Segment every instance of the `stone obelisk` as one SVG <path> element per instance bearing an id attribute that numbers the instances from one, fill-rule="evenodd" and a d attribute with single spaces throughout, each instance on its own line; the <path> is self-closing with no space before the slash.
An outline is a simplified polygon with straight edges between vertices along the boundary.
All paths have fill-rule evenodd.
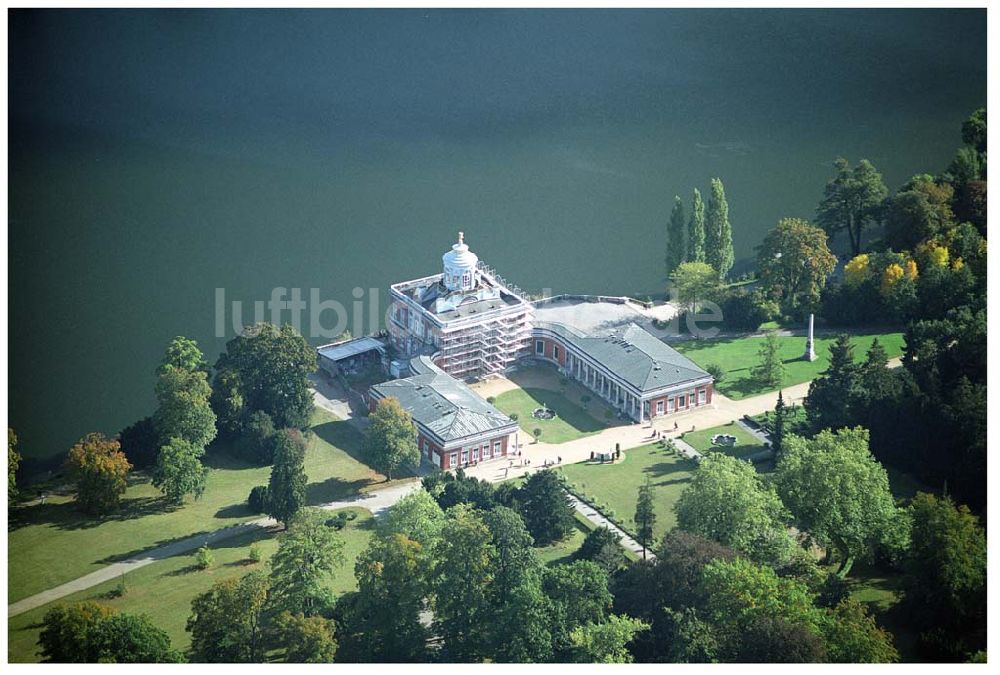
<path id="1" fill-rule="evenodd" d="M 811 313 L 809 317 L 808 338 L 807 336 L 806 349 L 802 360 L 815 361 L 817 358 L 814 348 L 814 314 Z"/>

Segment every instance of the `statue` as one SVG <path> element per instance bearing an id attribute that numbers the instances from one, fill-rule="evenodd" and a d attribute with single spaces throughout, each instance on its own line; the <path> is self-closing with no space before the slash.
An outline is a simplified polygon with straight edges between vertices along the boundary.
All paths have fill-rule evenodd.
<path id="1" fill-rule="evenodd" d="M 808 338 L 807 336 L 806 349 L 802 359 L 809 361 L 815 361 L 817 358 L 814 348 L 814 314 L 811 313 L 809 317 Z"/>

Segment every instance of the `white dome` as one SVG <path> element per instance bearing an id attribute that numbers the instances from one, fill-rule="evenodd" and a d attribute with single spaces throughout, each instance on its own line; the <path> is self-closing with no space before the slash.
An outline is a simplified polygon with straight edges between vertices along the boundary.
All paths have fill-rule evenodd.
<path id="1" fill-rule="evenodd" d="M 475 287 L 477 280 L 477 272 L 478 256 L 471 252 L 465 243 L 463 233 L 459 231 L 458 242 L 451 247 L 453 248 L 442 256 L 444 277 L 443 282 L 447 289 L 454 291 L 470 290 Z"/>

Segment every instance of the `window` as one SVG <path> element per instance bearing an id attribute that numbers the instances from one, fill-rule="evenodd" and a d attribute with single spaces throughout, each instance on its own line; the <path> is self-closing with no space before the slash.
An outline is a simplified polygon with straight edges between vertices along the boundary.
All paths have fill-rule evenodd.
<path id="1" fill-rule="evenodd" d="M 698 404 L 701 405 L 705 404 L 707 401 L 707 391 L 703 389 L 698 391 Z"/>
<path id="2" fill-rule="evenodd" d="M 664 401 L 661 399 L 656 402 L 656 414 L 658 415 L 662 415 L 664 411 Z"/>
<path id="3" fill-rule="evenodd" d="M 495 441 L 493 445 L 494 457 L 500 457 L 502 453 L 502 441 Z"/>
<path id="4" fill-rule="evenodd" d="M 536 354 L 544 354 L 544 342 L 540 340 L 537 340 L 536 343 L 535 348 Z"/>
<path id="5" fill-rule="evenodd" d="M 553 358 L 558 361 L 559 359 L 559 347 L 557 346 L 553 346 Z"/>
<path id="6" fill-rule="evenodd" d="M 472 460 L 475 462 L 479 460 L 479 448 L 477 447 L 472 450 Z"/>
<path id="7" fill-rule="evenodd" d="M 461 464 L 464 465 L 468 463 L 468 451 L 464 449 L 461 453 Z"/>
<path id="8" fill-rule="evenodd" d="M 686 395 L 680 395 L 678 398 L 678 407 L 683 409 L 686 405 Z"/>
<path id="9" fill-rule="evenodd" d="M 668 412 L 673 412 L 675 408 L 675 399 L 671 397 L 667 401 L 667 408 Z"/>
<path id="10" fill-rule="evenodd" d="M 454 467 L 457 463 L 457 459 L 458 457 L 457 453 L 453 452 L 450 455 L 449 465 L 450 467 Z"/>
<path id="11" fill-rule="evenodd" d="M 491 456 L 490 445 L 487 443 L 482 446 L 482 455 L 483 459 L 489 459 Z"/>

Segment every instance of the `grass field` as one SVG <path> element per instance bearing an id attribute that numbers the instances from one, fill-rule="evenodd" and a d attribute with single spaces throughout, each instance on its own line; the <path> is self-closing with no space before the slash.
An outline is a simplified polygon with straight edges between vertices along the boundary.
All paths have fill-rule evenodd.
<path id="1" fill-rule="evenodd" d="M 37 641 L 41 620 L 48 609 L 59 604 L 93 600 L 124 612 L 149 614 L 153 623 L 168 633 L 175 648 L 186 650 L 190 643 L 189 634 L 184 630 L 192 599 L 218 581 L 242 575 L 255 569 L 267 569 L 267 562 L 277 549 L 278 540 L 274 532 L 261 530 L 218 543 L 213 548 L 215 562 L 212 568 L 203 571 L 196 568 L 193 554 L 181 555 L 151 564 L 126 576 L 127 594 L 116 599 L 108 596 L 117 587 L 119 580 L 111 581 L 9 619 L 8 629 L 8 662 L 38 662 Z M 329 583 L 331 590 L 338 595 L 358 588 L 353 571 L 355 559 L 367 545 L 371 535 L 372 516 L 367 510 L 353 507 L 359 518 L 349 522 L 341 532 L 344 543 L 344 564 L 335 571 Z M 259 564 L 251 564 L 248 559 L 250 545 L 256 542 L 263 559 Z"/>
<path id="2" fill-rule="evenodd" d="M 246 498 L 252 486 L 268 483 L 271 467 L 254 467 L 234 458 L 222 448 L 214 448 L 205 460 L 211 468 L 204 497 L 175 508 L 165 503 L 159 492 L 142 473 L 131 477 L 120 512 L 101 519 L 86 516 L 75 507 L 71 494 L 50 496 L 45 503 L 11 508 L 8 535 L 8 602 L 13 602 L 91 572 L 110 563 L 125 559 L 150 548 L 198 533 L 211 531 L 257 517 L 244 506 Z M 310 504 L 319 504 L 347 497 L 380 482 L 384 478 L 359 460 L 360 434 L 353 426 L 323 411 L 317 411 L 306 457 L 306 472 L 309 478 L 307 497 Z"/>
<path id="3" fill-rule="evenodd" d="M 682 434 L 681 438 L 697 450 L 703 453 L 712 452 L 721 452 L 739 458 L 743 458 L 761 450 L 763 443 L 733 421 L 725 425 L 694 432 L 689 432 Z M 734 435 L 737 440 L 735 445 L 731 447 L 716 445 L 712 444 L 712 437 L 718 434 Z"/>
<path id="4" fill-rule="evenodd" d="M 756 381 L 750 375 L 750 369 L 758 363 L 758 351 L 764 338 L 754 337 L 695 340 L 677 343 L 672 346 L 703 368 L 709 364 L 718 364 L 726 373 L 724 381 L 716 384 L 716 390 L 734 400 L 775 390 Z M 827 368 L 829 360 L 829 346 L 834 343 L 835 337 L 822 337 L 816 339 L 815 349 L 818 359 L 812 362 L 801 360 L 805 347 L 805 337 L 779 337 L 780 353 L 785 365 L 785 375 L 780 387 L 785 387 L 814 379 Z M 876 336 L 891 358 L 902 355 L 904 341 L 902 333 L 853 335 L 851 339 L 856 360 L 861 361 Z"/>
<path id="5" fill-rule="evenodd" d="M 654 534 L 657 541 L 676 524 L 673 506 L 690 480 L 695 466 L 693 462 L 675 457 L 655 443 L 624 451 L 624 459 L 616 464 L 592 464 L 582 463 L 563 466 L 561 470 L 572 483 L 583 492 L 610 507 L 620 519 L 633 529 L 632 518 L 635 512 L 638 490 L 648 476 L 653 486 L 656 520 Z"/>
<path id="6" fill-rule="evenodd" d="M 502 393 L 494 399 L 494 406 L 507 414 L 516 414 L 521 428 L 530 436 L 533 429 L 537 428 L 543 430 L 539 440 L 548 443 L 561 443 L 596 433 L 609 425 L 593 417 L 576 402 L 569 399 L 559 392 L 535 388 L 519 388 Z M 550 420 L 540 420 L 532 416 L 533 410 L 544 406 L 556 412 L 556 417 Z"/>

